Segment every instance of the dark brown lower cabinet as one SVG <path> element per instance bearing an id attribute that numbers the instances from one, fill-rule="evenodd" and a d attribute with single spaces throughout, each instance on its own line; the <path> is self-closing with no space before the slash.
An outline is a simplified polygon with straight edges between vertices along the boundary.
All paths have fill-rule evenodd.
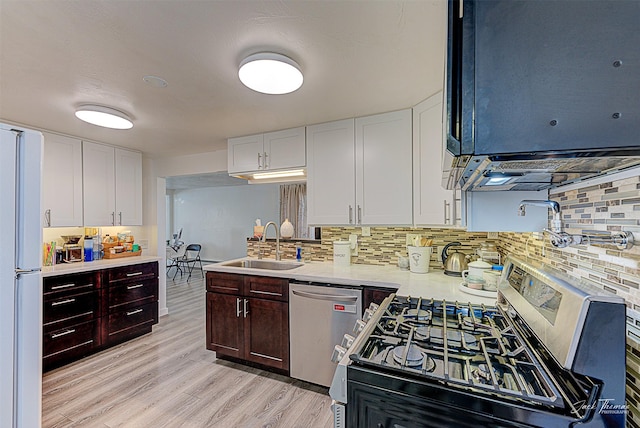
<path id="1" fill-rule="evenodd" d="M 392 288 L 380 287 L 367 286 L 363 288 L 363 309 L 368 308 L 371 303 L 379 304 L 387 297 L 391 294 L 396 292 L 398 290 Z"/>
<path id="2" fill-rule="evenodd" d="M 151 331 L 152 325 L 158 322 L 158 262 L 151 262 L 83 273 L 47 277 L 43 278 L 43 370 L 47 371 L 69 363 L 116 344 Z"/>
<path id="3" fill-rule="evenodd" d="M 207 349 L 214 350 L 221 354 L 241 359 L 244 357 L 243 348 L 243 330 L 244 318 L 240 316 L 238 312 L 243 299 L 237 296 L 210 292 L 206 293 L 207 304 L 206 309 L 207 321 Z"/>
<path id="4" fill-rule="evenodd" d="M 289 368 L 288 279 L 207 272 L 207 290 L 206 327 L 207 349 L 215 351 L 218 356 L 231 358 L 288 374 Z"/>

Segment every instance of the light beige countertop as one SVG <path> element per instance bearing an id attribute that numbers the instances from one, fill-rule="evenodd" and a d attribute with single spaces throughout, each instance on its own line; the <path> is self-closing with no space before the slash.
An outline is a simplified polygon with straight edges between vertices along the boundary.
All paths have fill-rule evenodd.
<path id="1" fill-rule="evenodd" d="M 337 266 L 330 262 L 308 262 L 299 267 L 288 270 L 276 270 L 223 266 L 227 261 L 203 266 L 204 271 L 234 273 L 285 278 L 305 282 L 317 282 L 344 285 L 389 287 L 397 289 L 396 294 L 406 296 L 453 300 L 464 302 L 482 303 L 491 305 L 495 303 L 495 297 L 488 298 L 464 292 L 458 288 L 462 281 L 460 277 L 453 277 L 445 275 L 442 270 L 431 269 L 430 273 L 422 274 L 412 273 L 407 270 L 402 270 L 396 266 L 387 266 L 356 264 L 348 266 Z M 247 260 L 251 258 L 242 258 L 237 260 Z"/>
<path id="2" fill-rule="evenodd" d="M 125 266 L 150 262 L 156 262 L 160 260 L 160 258 L 155 256 L 144 256 L 137 256 L 112 259 L 105 259 L 88 262 L 62 263 L 52 266 L 46 266 L 42 268 L 42 277 L 48 277 L 62 275 L 85 272 L 116 267 Z"/>

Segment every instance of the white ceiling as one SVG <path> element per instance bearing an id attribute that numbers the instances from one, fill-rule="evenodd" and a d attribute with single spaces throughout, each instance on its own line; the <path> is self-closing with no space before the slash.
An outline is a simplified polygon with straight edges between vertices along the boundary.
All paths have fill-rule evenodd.
<path id="1" fill-rule="evenodd" d="M 176 0 L 0 0 L 0 120 L 140 150 L 152 157 L 202 153 L 226 148 L 226 138 L 411 107 L 441 89 L 443 80 L 446 15 L 446 0 L 393 1 L 389 0 L 252 1 Z M 298 61 L 306 77 L 302 88 L 291 94 L 274 96 L 256 93 L 242 86 L 237 76 L 237 66 L 246 55 L 261 51 L 277 51 Z M 76 105 L 93 102 L 123 110 L 135 118 L 133 130 L 106 130 L 80 121 L 73 115 Z M 158 75 L 169 82 L 166 88 L 155 88 L 142 81 L 144 75 Z"/>

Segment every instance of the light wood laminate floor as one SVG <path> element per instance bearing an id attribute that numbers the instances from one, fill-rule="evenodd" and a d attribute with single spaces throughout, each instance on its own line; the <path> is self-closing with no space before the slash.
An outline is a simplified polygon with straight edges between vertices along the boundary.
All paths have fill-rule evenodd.
<path id="1" fill-rule="evenodd" d="M 152 333 L 45 374 L 43 378 L 43 427 L 96 427 L 100 428 L 127 427 L 223 427 L 227 428 L 282 427 L 319 428 L 332 427 L 331 401 L 326 389 L 272 373 L 216 359 L 215 353 L 205 349 L 205 287 L 198 271 L 188 283 L 184 280 L 167 280 L 167 296 L 169 315 L 160 318 Z"/>

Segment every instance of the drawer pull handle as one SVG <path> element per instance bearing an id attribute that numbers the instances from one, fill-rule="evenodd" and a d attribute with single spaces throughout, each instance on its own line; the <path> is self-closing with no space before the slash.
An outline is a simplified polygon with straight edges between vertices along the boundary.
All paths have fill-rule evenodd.
<path id="1" fill-rule="evenodd" d="M 142 287 L 145 285 L 143 284 L 136 284 L 138 285 L 127 286 L 127 290 L 130 290 Z"/>
<path id="2" fill-rule="evenodd" d="M 143 272 L 135 272 L 133 273 L 127 273 L 126 276 L 129 277 L 138 276 L 143 274 Z"/>
<path id="3" fill-rule="evenodd" d="M 76 300 L 75 298 L 71 298 L 62 301 L 54 302 L 50 305 L 53 306 L 51 307 L 56 306 L 71 303 L 75 302 Z"/>
<path id="4" fill-rule="evenodd" d="M 67 284 L 56 286 L 51 287 L 52 290 L 63 289 L 63 288 L 67 288 L 75 286 L 75 283 L 71 283 Z"/>
<path id="5" fill-rule="evenodd" d="M 76 330 L 74 329 L 70 329 L 63 332 L 54 334 L 51 335 L 51 338 L 54 339 L 70 334 L 75 333 Z"/>
<path id="6" fill-rule="evenodd" d="M 128 312 L 126 312 L 126 315 L 129 316 L 143 312 L 143 309 L 136 309 L 136 310 Z"/>
<path id="7" fill-rule="evenodd" d="M 256 290 L 250 290 L 250 293 L 260 294 L 264 295 L 277 296 L 283 296 L 283 294 L 281 293 L 264 291 Z"/>

